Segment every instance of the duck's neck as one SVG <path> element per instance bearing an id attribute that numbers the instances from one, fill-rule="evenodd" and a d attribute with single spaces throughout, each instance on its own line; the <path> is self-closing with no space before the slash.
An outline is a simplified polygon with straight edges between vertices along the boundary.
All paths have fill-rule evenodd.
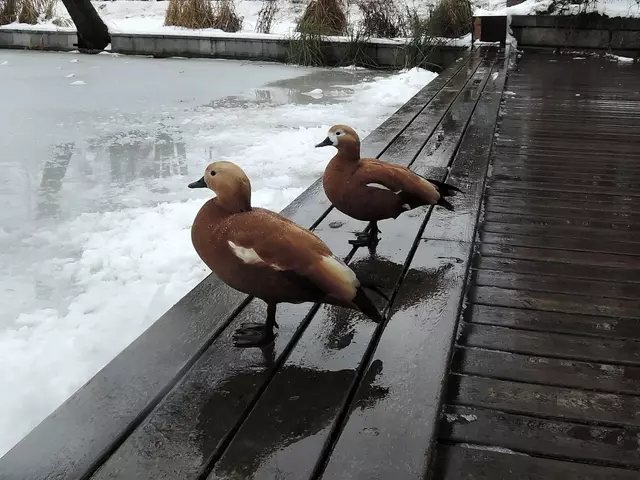
<path id="1" fill-rule="evenodd" d="M 337 154 L 341 159 L 346 160 L 357 163 L 360 159 L 360 146 L 359 142 L 350 142 L 339 145 Z"/>

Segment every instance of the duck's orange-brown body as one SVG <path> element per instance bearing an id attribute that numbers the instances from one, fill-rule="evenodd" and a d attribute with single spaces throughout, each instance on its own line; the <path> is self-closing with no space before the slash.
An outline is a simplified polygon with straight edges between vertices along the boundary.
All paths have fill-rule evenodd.
<path id="1" fill-rule="evenodd" d="M 273 341 L 276 322 L 276 307 L 278 303 L 321 302 L 359 310 L 377 322 L 381 322 L 383 318 L 365 293 L 354 272 L 343 262 L 334 256 L 329 248 L 317 236 L 277 213 L 264 209 L 251 207 L 251 184 L 242 169 L 230 162 L 215 162 L 208 166 L 202 179 L 190 184 L 190 188 L 211 188 L 218 196 L 206 202 L 198 212 L 191 229 L 192 242 L 196 251 L 205 264 L 224 282 L 235 289 L 264 300 L 267 304 L 267 318 L 264 324 L 242 324 L 233 337 L 237 347 L 247 347 L 263 345 Z"/>
<path id="2" fill-rule="evenodd" d="M 197 253 L 204 263 L 223 281 L 233 288 L 271 303 L 284 302 L 288 303 L 321 302 L 327 295 L 319 289 L 297 283 L 289 274 L 273 268 L 266 264 L 250 264 L 240 259 L 233 250 L 229 242 L 235 240 L 243 247 L 249 249 L 257 242 L 261 242 L 263 246 L 270 242 L 276 242 L 280 239 L 285 240 L 289 220 L 276 218 L 271 211 L 255 207 L 249 211 L 232 214 L 218 204 L 218 199 L 214 198 L 206 202 L 195 217 L 191 232 L 192 242 Z M 317 248 L 316 254 L 331 255 L 328 249 Z"/>
<path id="3" fill-rule="evenodd" d="M 328 198 L 336 208 L 351 217 L 363 221 L 375 222 L 381 220 L 398 217 L 402 213 L 424 205 L 441 205 L 449 209 L 453 208 L 443 197 L 458 189 L 446 184 L 423 178 L 405 167 L 369 158 L 360 158 L 360 139 L 353 129 L 344 125 L 334 125 L 329 131 L 327 139 L 317 146 L 333 145 L 338 151 L 327 166 L 323 175 L 323 187 Z"/>

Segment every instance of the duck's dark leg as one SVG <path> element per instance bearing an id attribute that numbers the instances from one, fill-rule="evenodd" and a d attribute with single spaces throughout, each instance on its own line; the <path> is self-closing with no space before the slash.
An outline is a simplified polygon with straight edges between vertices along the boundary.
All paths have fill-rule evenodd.
<path id="1" fill-rule="evenodd" d="M 349 240 L 350 244 L 357 247 L 375 247 L 379 241 L 378 234 L 382 232 L 378 228 L 376 220 L 370 223 L 370 227 L 368 232 L 365 231 L 356 233 L 356 240 Z"/>
<path id="2" fill-rule="evenodd" d="M 276 320 L 276 304 L 267 304 L 267 316 L 265 324 L 251 323 L 241 324 L 239 328 L 234 332 L 233 338 L 235 346 L 240 348 L 257 347 L 271 344 L 275 340 L 274 327 L 278 327 Z"/>

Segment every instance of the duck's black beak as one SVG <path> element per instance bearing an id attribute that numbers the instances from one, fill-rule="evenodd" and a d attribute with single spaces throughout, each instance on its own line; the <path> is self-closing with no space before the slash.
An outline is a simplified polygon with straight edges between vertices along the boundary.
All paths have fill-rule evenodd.
<path id="1" fill-rule="evenodd" d="M 328 138 L 330 137 L 326 137 L 323 141 L 315 146 L 316 148 L 321 147 L 323 147 L 333 145 L 332 141 Z"/>
<path id="2" fill-rule="evenodd" d="M 188 187 L 191 188 L 205 188 L 208 186 L 207 185 L 203 177 L 196 181 L 189 184 Z"/>

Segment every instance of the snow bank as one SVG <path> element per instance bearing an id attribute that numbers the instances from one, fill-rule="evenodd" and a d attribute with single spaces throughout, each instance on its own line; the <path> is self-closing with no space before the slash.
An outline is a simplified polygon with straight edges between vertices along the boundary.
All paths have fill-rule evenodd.
<path id="1" fill-rule="evenodd" d="M 57 226 L 42 227 L 10 245 L 40 257 L 30 261 L 23 281 L 0 277 L 0 295 L 17 313 L 15 320 L 0 326 L 0 389 L 0 456 L 6 451 L 156 320 L 164 312 L 209 273 L 194 251 L 190 239 L 190 227 L 197 210 L 212 193 L 185 187 L 201 174 L 209 160 L 199 156 L 187 158 L 191 174 L 188 179 L 179 175 L 157 180 L 156 186 L 170 192 L 158 197 L 165 200 L 177 191 L 186 201 L 168 201 L 102 213 L 87 213 Z M 182 121 L 186 130 L 189 124 L 201 126 L 201 134 L 192 139 L 193 152 L 216 146 L 215 160 L 231 160 L 242 166 L 253 181 L 253 204 L 281 210 L 318 177 L 333 154 L 331 150 L 314 148 L 334 122 L 353 125 L 363 137 L 437 75 L 424 70 L 413 69 L 391 76 L 377 77 L 364 84 L 346 85 L 324 92 L 322 100 L 307 105 L 249 103 L 227 106 L 222 102 L 199 108 Z M 37 291 L 44 285 L 57 293 L 45 307 L 36 303 Z M 129 186 L 126 195 L 132 199 L 148 198 L 150 193 L 144 185 Z M 3 250 L 0 254 L 0 268 L 3 272 L 15 251 Z M 0 240 L 15 235 L 0 229 Z M 52 258 L 48 251 L 61 252 Z"/>

